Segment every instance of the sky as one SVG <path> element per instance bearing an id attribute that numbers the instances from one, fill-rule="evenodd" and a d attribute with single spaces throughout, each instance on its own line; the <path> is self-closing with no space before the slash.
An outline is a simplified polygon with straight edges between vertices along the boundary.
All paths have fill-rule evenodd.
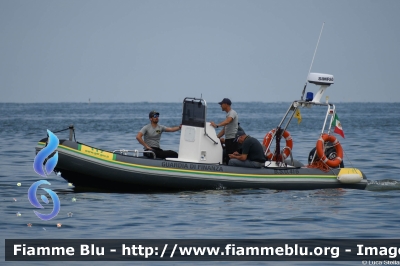
<path id="1" fill-rule="evenodd" d="M 311 71 L 335 75 L 335 83 L 327 89 L 324 96 L 329 96 L 331 102 L 400 102 L 400 89 L 397 79 L 400 74 L 400 0 L 373 1 L 369 0 L 275 0 L 140 0 L 71 0 L 67 1 L 49 0 L 33 1 L 23 0 L 0 0 L 0 102 L 34 103 L 39 102 L 89 102 L 141 102 L 182 102 L 185 97 L 202 97 L 208 102 L 217 102 L 226 97 L 235 102 L 289 102 L 300 99 L 323 23 L 323 29 Z M 308 84 L 307 91 L 316 93 L 318 89 L 316 85 Z"/>

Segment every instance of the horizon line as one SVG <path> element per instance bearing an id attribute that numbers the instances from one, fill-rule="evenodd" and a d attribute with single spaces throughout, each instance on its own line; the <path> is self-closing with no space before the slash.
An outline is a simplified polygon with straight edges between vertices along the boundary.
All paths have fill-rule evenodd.
<path id="1" fill-rule="evenodd" d="M 122 104 L 143 103 L 183 103 L 183 101 L 179 102 L 175 101 L 163 101 L 165 102 L 157 101 L 137 101 L 129 102 L 117 101 L 113 102 L 107 101 L 84 102 L 80 101 L 66 101 L 64 102 L 0 102 L 0 104 L 73 104 L 71 103 L 78 104 L 112 104 Z M 333 101 L 329 103 L 400 103 L 399 101 Z M 238 102 L 233 102 L 232 105 L 236 103 L 289 103 L 294 101 L 236 101 Z M 218 104 L 218 102 L 206 102 L 209 103 Z M 299 100 L 294 100 L 297 101 L 301 101 Z"/>

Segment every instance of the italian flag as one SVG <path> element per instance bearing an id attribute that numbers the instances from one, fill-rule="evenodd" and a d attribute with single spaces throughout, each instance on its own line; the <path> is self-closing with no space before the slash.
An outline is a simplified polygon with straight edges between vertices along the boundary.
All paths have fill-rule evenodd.
<path id="1" fill-rule="evenodd" d="M 336 113 L 335 114 L 335 115 L 331 125 L 335 127 L 334 130 L 334 132 L 340 135 L 344 138 L 345 138 L 343 130 L 340 122 L 338 117 Z"/>

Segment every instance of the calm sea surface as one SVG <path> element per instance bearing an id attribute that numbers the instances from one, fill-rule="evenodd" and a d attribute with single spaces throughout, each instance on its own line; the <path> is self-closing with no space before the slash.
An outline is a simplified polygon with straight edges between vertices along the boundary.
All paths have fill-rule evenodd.
<path id="1" fill-rule="evenodd" d="M 141 148 L 135 137 L 140 128 L 148 122 L 148 112 L 154 109 L 160 112 L 160 124 L 171 126 L 180 125 L 182 103 L 150 103 L 98 103 L 0 104 L 0 237 L 0 264 L 4 264 L 4 238 L 52 238 L 59 239 L 74 238 L 183 239 L 187 238 L 212 239 L 234 238 L 238 239 L 265 238 L 299 239 L 312 238 L 400 238 L 400 105 L 395 103 L 337 103 L 336 107 L 346 138 L 338 137 L 345 151 L 344 164 L 361 169 L 370 181 L 366 190 L 329 189 L 304 191 L 277 191 L 265 189 L 255 190 L 220 190 L 192 192 L 140 194 L 130 193 L 109 193 L 94 191 L 78 191 L 59 176 L 52 174 L 47 179 L 51 184 L 51 189 L 57 192 L 61 202 L 61 211 L 53 220 L 43 221 L 37 218 L 27 197 L 27 191 L 31 184 L 41 179 L 33 170 L 34 148 L 38 141 L 46 135 L 46 130 L 55 131 L 66 128 L 72 123 L 76 129 L 76 139 L 80 142 L 108 150 Z M 246 132 L 261 141 L 265 134 L 279 123 L 290 103 L 256 103 L 235 103 L 231 106 L 238 112 L 240 122 Z M 302 109 L 303 122 L 299 125 L 294 120 L 288 129 L 294 140 L 294 158 L 306 164 L 308 154 L 315 144 L 321 130 L 326 109 L 321 108 Z M 278 263 L 244 262 L 202 262 L 201 265 L 277 265 L 309 265 L 309 262 L 282 262 Z M 179 132 L 163 133 L 161 147 L 178 151 Z M 210 103 L 206 120 L 220 122 L 224 120 L 225 114 L 216 103 Z M 330 264 L 363 265 L 359 262 L 335 262 Z M 57 133 L 59 139 L 68 138 L 68 131 Z M 172 262 L 167 265 L 188 265 L 194 262 Z M 138 266 L 144 263 L 121 263 Z M 151 262 L 152 265 L 164 265 L 159 262 Z M 38 262 L 34 265 L 51 264 L 44 262 Z M 56 223 L 61 223 L 63 227 L 57 228 Z M 108 262 L 103 265 L 121 264 Z M 13 263 L 20 265 L 27 263 Z"/>

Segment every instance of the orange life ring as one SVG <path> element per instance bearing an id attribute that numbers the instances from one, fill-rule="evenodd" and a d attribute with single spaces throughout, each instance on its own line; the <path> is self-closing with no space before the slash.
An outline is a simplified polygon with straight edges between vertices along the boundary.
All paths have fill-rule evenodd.
<path id="1" fill-rule="evenodd" d="M 322 159 L 319 159 L 326 164 L 331 167 L 338 167 L 342 161 L 343 159 L 343 150 L 341 145 L 337 139 L 332 135 L 329 135 L 325 133 L 321 135 L 316 144 L 316 149 L 318 157 Z M 337 157 L 331 160 L 328 159 L 325 154 L 324 147 L 325 142 L 332 142 L 335 147 L 337 155 Z"/>
<path id="2" fill-rule="evenodd" d="M 293 141 L 289 132 L 285 130 L 282 135 L 285 139 L 286 141 L 286 145 L 284 149 L 283 150 L 283 159 L 286 159 L 290 154 L 292 150 L 293 146 Z M 275 129 L 273 129 L 268 133 L 266 134 L 263 140 L 263 144 L 267 149 L 273 137 L 275 132 Z M 267 153 L 267 158 L 270 160 L 276 159 L 274 157 L 274 155 L 268 148 Z"/>

